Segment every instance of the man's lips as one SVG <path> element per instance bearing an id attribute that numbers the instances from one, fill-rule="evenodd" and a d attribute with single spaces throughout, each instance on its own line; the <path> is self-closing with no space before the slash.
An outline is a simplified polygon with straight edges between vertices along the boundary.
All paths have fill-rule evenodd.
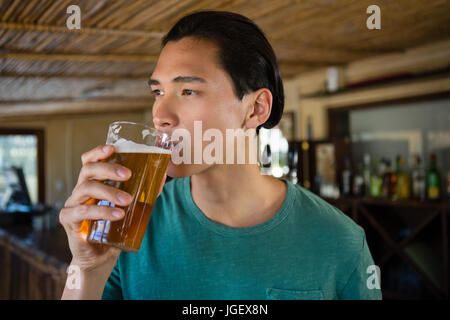
<path id="1" fill-rule="evenodd" d="M 176 153 L 175 152 L 177 153 L 181 151 L 183 146 L 181 142 L 176 142 L 178 143 L 175 143 L 172 149 L 172 153 Z"/>

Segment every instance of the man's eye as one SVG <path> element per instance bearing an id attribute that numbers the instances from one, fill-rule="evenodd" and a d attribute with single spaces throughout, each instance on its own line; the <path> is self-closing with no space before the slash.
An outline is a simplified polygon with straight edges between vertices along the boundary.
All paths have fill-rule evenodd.
<path id="1" fill-rule="evenodd" d="M 188 95 L 188 96 L 197 94 L 197 92 L 193 90 L 188 89 L 184 89 L 183 91 L 183 95 Z"/>
<path id="2" fill-rule="evenodd" d="M 159 96 L 163 94 L 163 92 L 161 90 L 157 89 L 153 90 L 152 89 L 152 93 L 156 96 Z"/>

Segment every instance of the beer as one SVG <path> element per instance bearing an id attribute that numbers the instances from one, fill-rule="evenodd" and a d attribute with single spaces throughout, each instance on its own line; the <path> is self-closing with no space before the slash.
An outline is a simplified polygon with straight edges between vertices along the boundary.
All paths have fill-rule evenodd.
<path id="1" fill-rule="evenodd" d="M 429 167 L 427 173 L 427 194 L 428 200 L 437 201 L 440 199 L 440 175 L 437 167 L 436 154 L 431 154 L 430 156 L 430 160 Z"/>
<path id="2" fill-rule="evenodd" d="M 409 176 L 404 170 L 404 165 L 405 161 L 401 156 L 397 156 L 396 170 L 397 182 L 396 188 L 396 192 L 394 196 L 394 199 L 404 200 L 410 198 L 410 181 Z"/>
<path id="3" fill-rule="evenodd" d="M 84 220 L 80 231 L 86 235 L 86 240 L 91 243 L 104 244 L 114 246 L 126 251 L 137 252 L 139 249 L 147 227 L 167 166 L 170 160 L 171 151 L 160 147 L 146 145 L 123 139 L 119 139 L 114 143 L 115 151 L 109 158 L 103 161 L 111 163 L 116 163 L 126 167 L 132 171 L 131 177 L 126 181 L 102 181 L 104 183 L 117 188 L 126 192 L 132 196 L 132 200 L 129 206 L 121 207 L 125 213 L 124 218 L 118 221 L 100 220 L 90 221 Z M 105 200 L 97 199 L 90 199 L 87 204 L 94 204 L 115 207 L 115 204 Z"/>

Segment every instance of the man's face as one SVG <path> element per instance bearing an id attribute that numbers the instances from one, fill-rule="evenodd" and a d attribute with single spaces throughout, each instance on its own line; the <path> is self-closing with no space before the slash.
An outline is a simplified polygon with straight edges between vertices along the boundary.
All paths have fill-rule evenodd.
<path id="1" fill-rule="evenodd" d="M 231 78 L 219 64 L 217 46 L 209 41 L 196 39 L 191 37 L 187 37 L 175 42 L 168 42 L 161 52 L 156 66 L 150 80 L 151 89 L 155 96 L 155 100 L 152 111 L 155 128 L 170 134 L 176 129 L 185 129 L 191 133 L 191 154 L 193 159 L 195 143 L 201 143 L 201 141 L 194 141 L 194 121 L 201 121 L 203 134 L 209 128 L 220 129 L 224 138 L 226 128 L 243 128 L 249 103 L 245 96 L 242 101 L 235 95 Z M 192 175 L 205 170 L 212 165 L 204 164 L 183 164 L 175 165 L 171 162 L 168 167 L 167 174 L 172 177 L 183 177 Z M 210 142 L 204 142 L 202 149 Z"/>

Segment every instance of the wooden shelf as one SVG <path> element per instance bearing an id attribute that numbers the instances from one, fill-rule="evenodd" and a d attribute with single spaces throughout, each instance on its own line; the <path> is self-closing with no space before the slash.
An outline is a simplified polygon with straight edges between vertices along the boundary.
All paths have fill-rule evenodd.
<path id="1" fill-rule="evenodd" d="M 350 197 L 335 199 L 323 199 L 342 211 L 365 229 L 368 244 L 371 249 L 376 248 L 375 262 L 380 268 L 385 276 L 391 272 L 389 265 L 393 258 L 399 258 L 402 263 L 408 266 L 419 280 L 431 298 L 440 299 L 449 299 L 450 295 L 449 288 L 449 254 L 449 235 L 448 235 L 450 207 L 450 201 L 430 202 L 423 202 L 411 200 L 394 201 L 390 200 L 357 198 Z M 433 228 L 431 232 L 438 240 L 432 240 L 440 246 L 437 251 L 439 255 L 438 259 L 442 262 L 442 270 L 433 275 L 438 275 L 443 281 L 442 285 L 438 286 L 432 280 L 420 264 L 407 253 L 407 248 L 417 242 L 431 241 L 423 238 L 426 231 L 433 223 Z M 384 289 L 382 283 L 383 296 L 389 299 L 416 299 L 408 293 L 408 287 L 402 288 L 406 294 L 399 293 L 388 287 Z M 398 233 L 407 229 L 407 233 L 399 237 Z"/>
<path id="2" fill-rule="evenodd" d="M 365 204 L 382 206 L 401 207 L 431 208 L 442 207 L 450 208 L 450 201 L 428 201 L 406 200 L 396 200 L 380 199 L 366 198 L 348 197 L 343 198 L 334 199 L 326 198 L 322 198 L 330 203 L 351 203 L 356 201 Z"/>

